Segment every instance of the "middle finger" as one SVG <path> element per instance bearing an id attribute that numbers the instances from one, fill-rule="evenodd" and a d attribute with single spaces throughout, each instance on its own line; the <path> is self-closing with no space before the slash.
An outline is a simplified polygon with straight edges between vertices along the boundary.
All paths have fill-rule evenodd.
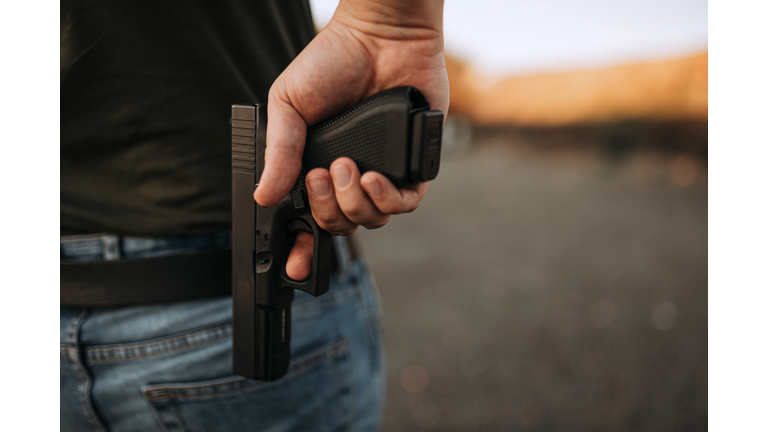
<path id="1" fill-rule="evenodd" d="M 390 216 L 384 214 L 379 211 L 362 188 L 360 184 L 360 175 L 356 165 L 350 158 L 339 158 L 331 164 L 330 171 L 333 180 L 336 198 L 340 208 L 349 220 L 370 229 L 380 228 L 388 222 Z"/>

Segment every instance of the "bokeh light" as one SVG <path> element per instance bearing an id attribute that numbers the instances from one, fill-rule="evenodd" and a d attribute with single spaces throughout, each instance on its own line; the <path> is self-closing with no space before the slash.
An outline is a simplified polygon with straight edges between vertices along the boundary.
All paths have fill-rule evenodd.
<path id="1" fill-rule="evenodd" d="M 413 393 L 419 393 L 425 390 L 429 383 L 429 375 L 424 367 L 417 365 L 413 365 L 405 368 L 400 375 L 400 382 L 402 387 L 406 392 Z"/>
<path id="2" fill-rule="evenodd" d="M 682 187 L 690 186 L 696 180 L 698 172 L 697 162 L 689 156 L 685 155 L 680 155 L 675 158 L 670 166 L 670 175 L 675 184 Z"/>

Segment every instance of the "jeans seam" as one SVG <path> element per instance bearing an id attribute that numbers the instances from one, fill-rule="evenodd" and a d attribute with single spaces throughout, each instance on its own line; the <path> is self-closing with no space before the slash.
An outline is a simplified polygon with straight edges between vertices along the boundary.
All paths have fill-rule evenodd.
<path id="1" fill-rule="evenodd" d="M 214 327 L 147 343 L 139 343 L 110 347 L 88 347 L 85 351 L 86 360 L 90 363 L 141 359 L 174 352 L 218 340 L 231 335 L 233 326 L 229 323 Z"/>
<path id="2" fill-rule="evenodd" d="M 369 329 L 370 349 L 373 354 L 371 357 L 371 366 L 372 370 L 377 370 L 380 361 L 379 356 L 382 348 L 381 344 L 383 339 L 382 318 L 380 307 L 380 298 L 376 284 L 372 276 L 362 269 L 361 274 L 368 274 L 368 277 L 363 277 L 361 283 L 364 287 L 363 292 L 366 315 L 370 322 Z M 364 261 L 359 264 L 367 268 L 368 265 L 367 261 Z"/>
<path id="3" fill-rule="evenodd" d="M 332 237 L 338 260 L 339 267 L 338 272 L 343 277 L 346 273 L 351 262 L 350 258 L 350 254 L 347 245 L 347 239 L 343 237 L 337 236 Z"/>
<path id="4" fill-rule="evenodd" d="M 156 420 L 160 423 L 161 429 L 165 432 L 171 432 L 167 425 L 164 418 L 161 414 L 151 402 L 145 398 L 146 403 L 149 405 L 150 409 L 154 412 Z"/>
<path id="5" fill-rule="evenodd" d="M 194 389 L 196 387 L 191 387 L 181 390 L 174 390 L 168 387 L 162 387 L 155 389 L 142 390 L 147 400 L 151 401 L 160 400 L 193 399 L 203 397 L 217 396 L 218 395 L 268 385 L 273 382 L 249 380 L 244 378 L 240 378 L 226 385 L 215 385 L 223 388 L 219 390 L 212 390 L 206 393 L 202 393 L 193 395 L 182 394 L 190 389 Z M 295 374 L 295 373 L 290 374 L 286 374 L 286 378 Z M 201 386 L 198 388 L 204 388 L 209 386 Z"/>
<path id="6" fill-rule="evenodd" d="M 209 397 L 263 386 L 279 384 L 279 381 L 256 381 L 243 378 L 235 378 L 219 383 L 211 384 L 189 385 L 176 386 L 169 385 L 146 386 L 140 390 L 144 395 L 145 399 L 149 401 L 160 400 L 194 399 L 202 397 Z M 283 378 L 287 378 L 298 375 L 326 361 L 331 360 L 349 351 L 349 344 L 347 338 L 341 338 L 335 342 L 327 349 L 298 360 Z M 195 394 L 191 391 L 209 389 L 203 393 Z"/>
<path id="7" fill-rule="evenodd" d="M 181 416 L 175 399 L 173 399 L 170 401 L 176 416 L 177 421 L 183 432 L 189 432 L 189 431 Z"/>
<path id="8" fill-rule="evenodd" d="M 350 361 L 345 362 L 342 367 L 346 370 L 340 372 L 338 367 L 333 369 L 337 382 L 342 383 L 347 383 L 346 388 L 347 394 L 345 398 L 344 397 L 339 405 L 342 412 L 340 416 L 342 426 L 342 430 L 351 430 L 352 424 L 349 405 L 353 399 L 354 396 L 353 391 L 354 391 L 353 386 L 349 385 L 345 378 L 349 379 L 349 369 L 354 360 L 350 358 Z"/>
<path id="9" fill-rule="evenodd" d="M 84 415 L 95 429 L 106 432 L 104 424 L 96 413 L 91 400 L 91 394 L 92 382 L 91 377 L 81 359 L 81 352 L 78 341 L 78 336 L 80 328 L 88 313 L 87 309 L 82 309 L 79 315 L 71 319 L 68 325 L 65 337 L 67 344 L 65 348 L 69 355 L 69 359 L 73 365 L 78 379 L 78 398 Z"/>

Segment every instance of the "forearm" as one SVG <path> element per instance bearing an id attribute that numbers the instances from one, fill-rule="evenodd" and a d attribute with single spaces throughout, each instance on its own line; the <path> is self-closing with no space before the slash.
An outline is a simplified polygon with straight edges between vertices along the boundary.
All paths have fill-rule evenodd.
<path id="1" fill-rule="evenodd" d="M 376 37 L 395 40 L 410 39 L 434 38 L 438 37 L 442 39 L 443 29 L 443 0 L 341 0 L 333 19 L 338 22 Z"/>

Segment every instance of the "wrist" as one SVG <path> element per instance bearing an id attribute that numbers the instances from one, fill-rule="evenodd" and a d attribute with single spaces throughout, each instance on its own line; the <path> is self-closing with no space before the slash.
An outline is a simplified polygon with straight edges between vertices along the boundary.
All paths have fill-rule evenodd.
<path id="1" fill-rule="evenodd" d="M 341 0 L 332 20 L 342 25 L 357 30 L 374 37 L 396 40 L 438 38 L 442 39 L 443 29 L 443 0 Z"/>

